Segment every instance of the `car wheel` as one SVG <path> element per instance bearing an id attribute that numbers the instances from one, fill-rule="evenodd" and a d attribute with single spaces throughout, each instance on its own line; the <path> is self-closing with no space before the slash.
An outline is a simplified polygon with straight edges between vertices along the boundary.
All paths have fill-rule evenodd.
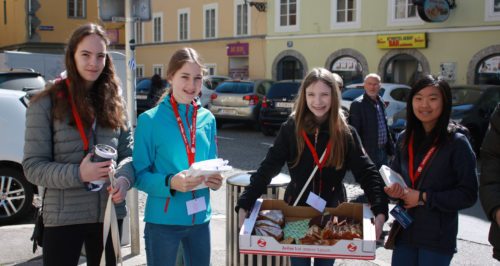
<path id="1" fill-rule="evenodd" d="M 274 129 L 267 127 L 261 126 L 261 133 L 262 131 L 263 135 L 268 136 L 275 136 L 276 131 Z"/>
<path id="2" fill-rule="evenodd" d="M 33 208 L 32 204 L 33 198 L 33 185 L 26 180 L 21 169 L 8 167 L 2 167 L 0 170 L 0 223 L 12 223 L 17 221 L 28 215 Z"/>

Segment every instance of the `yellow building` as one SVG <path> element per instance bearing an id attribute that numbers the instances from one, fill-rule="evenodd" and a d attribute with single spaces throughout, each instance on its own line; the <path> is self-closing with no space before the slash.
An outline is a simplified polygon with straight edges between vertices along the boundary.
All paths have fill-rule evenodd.
<path id="1" fill-rule="evenodd" d="M 411 0 L 317 0 L 313 1 L 299 0 L 268 0 L 268 7 L 266 76 L 276 79 L 302 78 L 309 69 L 318 66 L 324 67 L 340 74 L 347 84 L 362 81 L 364 76 L 372 71 L 381 75 L 384 82 L 411 84 L 415 79 L 424 74 L 440 75 L 453 84 L 464 84 L 481 83 L 500 84 L 500 0 L 442 0 L 422 1 L 431 6 L 421 9 L 438 22 L 427 22 L 420 18 L 418 9 Z M 448 3 L 455 4 L 451 9 Z"/>
<path id="2" fill-rule="evenodd" d="M 105 27 L 114 49 L 123 49 L 124 37 L 124 23 L 104 23 L 98 19 L 98 0 L 6 0 L 0 6 L 0 51 L 7 50 L 15 50 L 32 52 L 53 53 L 63 53 L 65 44 L 73 30 L 80 25 L 90 22 L 99 23 Z"/>
<path id="3" fill-rule="evenodd" d="M 245 0 L 222 0 L 174 1 L 152 0 L 152 20 L 148 22 L 140 22 L 135 25 L 137 73 L 138 77 L 149 77 L 156 73 L 164 77 L 169 59 L 176 50 L 183 47 L 192 47 L 200 53 L 211 75 L 222 75 L 240 79 L 253 78 L 263 78 L 266 74 L 266 46 L 265 39 L 267 28 L 267 14 L 264 10 L 265 5 L 252 6 L 245 4 Z"/>

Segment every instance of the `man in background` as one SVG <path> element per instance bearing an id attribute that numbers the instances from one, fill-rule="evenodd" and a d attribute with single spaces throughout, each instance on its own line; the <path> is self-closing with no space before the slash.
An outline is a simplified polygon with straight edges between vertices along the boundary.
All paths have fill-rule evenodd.
<path id="1" fill-rule="evenodd" d="M 383 165 L 388 165 L 389 157 L 394 154 L 394 143 L 387 124 L 387 120 L 385 110 L 385 105 L 379 94 L 381 86 L 381 79 L 379 75 L 372 73 L 366 76 L 364 80 L 364 87 L 365 93 L 360 97 L 351 103 L 349 114 L 349 122 L 357 131 L 360 137 L 365 150 L 378 169 Z"/>

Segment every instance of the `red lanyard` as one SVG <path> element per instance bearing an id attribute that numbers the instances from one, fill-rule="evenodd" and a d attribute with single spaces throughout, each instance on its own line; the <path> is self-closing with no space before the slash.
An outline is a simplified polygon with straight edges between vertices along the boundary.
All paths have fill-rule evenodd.
<path id="1" fill-rule="evenodd" d="M 194 108 L 192 118 L 192 123 L 190 126 L 188 116 L 189 106 L 186 107 L 186 121 L 188 125 L 190 133 L 191 144 L 189 145 L 186 132 L 184 128 L 183 123 L 180 116 L 177 103 L 175 100 L 173 95 L 171 95 L 170 102 L 171 102 L 179 129 L 182 136 L 188 158 L 189 167 L 195 160 L 195 149 L 196 143 L 195 139 L 196 135 L 196 126 L 197 106 L 195 101 L 192 102 Z"/>
<path id="2" fill-rule="evenodd" d="M 301 132 L 303 139 L 304 137 L 305 142 L 309 149 L 313 157 L 315 165 L 317 165 L 319 170 L 320 170 L 320 175 L 322 170 L 322 169 L 328 159 L 331 149 L 331 142 L 329 141 L 326 148 L 325 155 L 322 161 L 320 162 L 317 151 L 316 150 L 307 136 L 306 132 L 304 130 Z M 320 186 L 318 195 L 319 194 L 320 196 L 322 189 L 322 181 L 320 178 Z"/>
<path id="3" fill-rule="evenodd" d="M 412 184 L 412 187 L 415 188 L 415 184 L 429 160 L 436 150 L 438 146 L 434 145 L 429 149 L 415 172 L 413 170 L 414 163 L 413 142 L 413 134 L 410 138 L 408 149 L 409 163 L 409 173 Z"/>
<path id="4" fill-rule="evenodd" d="M 186 122 L 188 125 L 190 133 L 191 145 L 189 145 L 186 132 L 183 125 L 179 112 L 177 103 L 174 98 L 172 93 L 170 100 L 182 138 L 185 145 L 186 152 L 188 157 L 188 163 L 190 167 L 195 161 L 195 149 L 196 143 L 195 139 L 196 135 L 196 128 L 197 110 L 197 106 L 196 101 L 193 100 L 192 104 L 193 104 L 192 122 L 190 126 L 189 123 L 188 115 L 189 109 L 189 105 L 186 106 Z M 195 189 L 192 192 L 192 197 L 194 200 L 196 196 L 195 193 Z M 192 220 L 193 225 L 195 221 L 195 214 L 193 214 Z"/>
<path id="5" fill-rule="evenodd" d="M 67 86 L 68 94 L 68 101 L 70 102 L 72 110 L 72 113 L 76 124 L 81 138 L 83 142 L 84 150 L 85 154 L 87 154 L 89 149 L 89 141 L 84 131 L 83 124 L 76 108 L 76 106 L 72 98 L 70 88 L 70 83 L 69 78 L 65 80 Z"/>

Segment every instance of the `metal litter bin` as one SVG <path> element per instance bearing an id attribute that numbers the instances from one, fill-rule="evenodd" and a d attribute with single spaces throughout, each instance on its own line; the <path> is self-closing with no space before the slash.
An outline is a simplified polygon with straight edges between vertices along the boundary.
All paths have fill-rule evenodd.
<path id="1" fill-rule="evenodd" d="M 239 196 L 250 183 L 250 174 L 246 173 L 227 178 L 226 217 L 226 266 L 251 265 L 249 266 L 256 265 L 260 266 L 265 265 L 269 266 L 274 265 L 281 265 L 286 266 L 290 265 L 289 257 L 279 256 L 268 256 L 262 255 L 240 254 L 239 251 L 239 240 L 238 219 L 238 215 L 235 211 L 235 207 Z M 273 178 L 267 189 L 267 194 L 263 194 L 262 197 L 268 199 L 283 199 L 284 192 L 291 179 L 288 175 L 280 173 Z"/>

